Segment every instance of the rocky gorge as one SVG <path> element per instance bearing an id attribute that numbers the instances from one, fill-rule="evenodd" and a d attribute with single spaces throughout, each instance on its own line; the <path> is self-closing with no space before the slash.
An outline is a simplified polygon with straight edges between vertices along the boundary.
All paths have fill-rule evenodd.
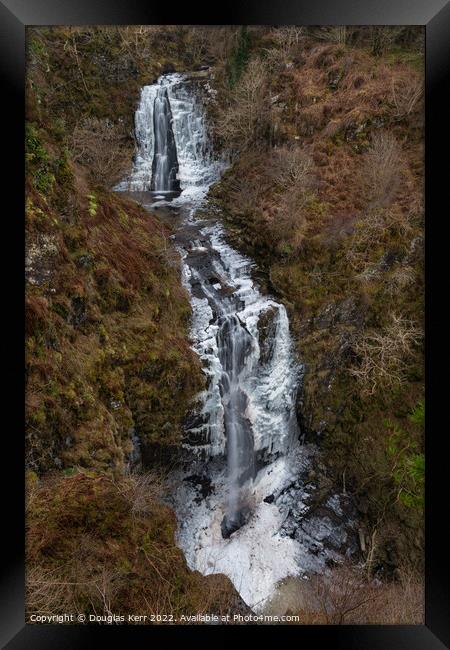
<path id="1" fill-rule="evenodd" d="M 340 570 L 349 572 L 357 593 L 386 586 L 387 602 L 404 587 L 398 552 L 411 556 L 411 543 L 420 549 L 420 445 L 417 436 L 421 426 L 419 328 L 412 331 L 417 287 L 414 280 L 404 285 L 410 293 L 409 313 L 392 313 L 392 322 L 378 323 L 378 309 L 396 299 L 396 283 L 405 281 L 412 258 L 411 237 L 418 242 L 416 215 L 403 221 L 401 210 L 420 210 L 401 194 L 417 181 L 409 167 L 388 198 L 370 195 L 371 230 L 376 246 L 366 242 L 357 196 L 347 218 L 333 200 L 350 202 L 336 190 L 330 165 L 399 157 L 413 150 L 421 131 L 396 117 L 392 129 L 412 137 L 401 153 L 375 131 L 390 124 L 385 110 L 364 106 L 365 116 L 342 117 L 345 95 L 337 104 L 332 95 L 351 82 L 353 91 L 367 84 L 377 93 L 376 74 L 369 83 L 364 75 L 368 55 L 360 47 L 317 43 L 312 34 L 288 40 L 298 32 L 236 29 L 220 54 L 207 41 L 196 55 L 190 31 L 162 29 L 152 47 L 173 61 L 145 71 L 151 57 L 136 57 L 126 33 L 86 32 L 37 34 L 32 47 L 35 68 L 30 81 L 28 253 L 30 328 L 29 357 L 29 441 L 30 563 L 44 576 L 60 568 L 61 557 L 76 572 L 75 549 L 61 544 L 59 507 L 66 489 L 80 495 L 79 504 L 97 503 L 117 489 L 120 532 L 108 521 L 94 523 L 95 508 L 73 512 L 73 526 L 86 540 L 85 558 L 95 558 L 91 570 L 122 605 L 143 590 L 180 612 L 200 606 L 200 592 L 210 593 L 201 611 L 303 611 L 304 621 L 329 614 L 324 589 L 342 589 Z M 46 132 L 39 94 L 50 92 L 51 81 L 42 79 L 42 65 L 56 69 L 62 36 L 86 53 L 79 83 L 99 79 L 91 49 L 99 44 L 113 61 L 137 61 L 133 93 L 124 88 L 129 66 L 111 83 L 110 100 L 121 88 L 129 115 L 106 117 L 111 108 L 97 102 L 96 116 L 77 123 L 77 142 L 70 151 L 62 123 Z M 411 398 L 400 411 L 398 385 L 385 383 L 395 399 L 377 392 L 379 379 L 368 355 L 377 353 L 377 332 L 392 338 L 387 344 L 406 376 Z M 105 579 L 103 549 L 118 537 L 129 546 L 126 563 Z M 36 547 L 43 495 L 54 494 L 52 538 Z M 63 595 L 89 607 L 94 597 L 82 591 Z M 70 120 L 62 99 L 52 87 L 55 110 Z M 383 407 L 387 415 L 380 435 L 372 427 Z M 103 161 L 89 146 L 89 138 L 97 137 L 97 151 L 106 143 Z M 80 101 L 91 111 L 93 88 Z M 117 124 L 134 123 L 132 131 L 117 132 Z M 153 574 L 154 586 L 142 584 L 147 570 Z M 200 56 L 200 70 L 192 71 L 192 56 Z M 107 168 L 112 174 L 106 191 L 104 177 Z M 397 520 L 408 526 L 398 537 Z M 397 352 L 395 335 L 400 336 L 404 347 Z M 365 259 L 371 249 L 381 258 Z M 148 525 L 144 546 L 138 539 Z M 356 83 L 355 65 L 364 78 Z M 353 383 L 365 374 L 369 383 Z M 388 379 L 399 369 L 389 366 Z"/>

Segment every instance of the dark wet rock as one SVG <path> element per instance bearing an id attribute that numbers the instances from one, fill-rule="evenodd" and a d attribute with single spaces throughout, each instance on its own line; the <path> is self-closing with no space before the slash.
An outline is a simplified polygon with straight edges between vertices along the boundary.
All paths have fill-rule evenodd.
<path id="1" fill-rule="evenodd" d="M 184 420 L 183 425 L 186 430 L 192 429 L 199 428 L 208 424 L 208 418 L 207 414 L 195 411 L 190 411 L 186 416 Z"/>
<path id="2" fill-rule="evenodd" d="M 128 435 L 132 443 L 132 449 L 129 455 L 129 463 L 131 468 L 137 469 L 142 467 L 142 463 L 141 444 L 139 436 L 137 435 L 134 427 L 131 427 L 128 431 Z"/>
<path id="3" fill-rule="evenodd" d="M 403 253 L 400 251 L 391 249 L 387 251 L 382 257 L 380 261 L 379 265 L 381 269 L 386 270 L 390 269 L 394 264 L 400 261 L 403 257 Z"/>
<path id="4" fill-rule="evenodd" d="M 356 302 L 354 298 L 351 297 L 341 301 L 333 303 L 328 303 L 325 307 L 314 320 L 314 328 L 324 329 L 332 328 L 339 324 L 352 325 L 360 328 L 364 323 L 364 312 Z"/>
<path id="5" fill-rule="evenodd" d="M 161 70 L 161 74 L 168 74 L 175 73 L 176 71 L 176 69 L 173 63 L 169 62 L 163 64 Z"/>
<path id="6" fill-rule="evenodd" d="M 366 496 L 360 496 L 355 499 L 355 503 L 357 508 L 359 512 L 365 515 L 368 513 L 369 509 L 369 502 Z"/>
<path id="7" fill-rule="evenodd" d="M 195 474 L 184 478 L 184 481 L 191 483 L 195 487 L 197 491 L 199 496 L 194 500 L 198 503 L 202 500 L 206 498 L 213 493 L 215 489 L 210 478 L 204 474 L 199 475 Z"/>
<path id="8" fill-rule="evenodd" d="M 112 59 L 104 54 L 97 54 L 93 53 L 91 61 L 93 66 L 95 66 L 96 74 L 105 81 L 114 82 L 124 82 L 132 78 L 136 78 L 138 75 L 138 70 L 135 62 L 131 56 L 130 58 L 124 57 L 116 58 Z"/>
<path id="9" fill-rule="evenodd" d="M 258 330 L 258 337 L 260 349 L 260 361 L 263 366 L 271 360 L 273 354 L 276 331 L 276 322 L 277 310 L 272 307 L 261 313 L 257 324 Z"/>
<path id="10" fill-rule="evenodd" d="M 264 502 L 268 503 L 270 504 L 274 502 L 275 498 L 273 494 L 270 495 L 264 498 Z"/>
<path id="11" fill-rule="evenodd" d="M 250 511 L 246 509 L 242 509 L 232 516 L 225 515 L 221 523 L 221 530 L 223 539 L 228 539 L 230 536 L 244 525 L 246 524 L 250 515 Z"/>
<path id="12" fill-rule="evenodd" d="M 165 439 L 161 441 L 154 442 L 150 442 L 137 432 L 140 441 L 141 461 L 143 467 L 163 466 L 173 464 L 179 460 L 181 453 L 179 445 L 175 444 L 171 444 Z"/>
<path id="13" fill-rule="evenodd" d="M 334 483 L 325 466 L 318 459 L 312 467 L 309 463 L 295 482 L 290 485 L 276 497 L 275 501 L 278 506 L 286 512 L 286 517 L 281 528 L 280 533 L 297 541 L 307 548 L 309 552 L 325 561 L 329 557 L 336 559 L 344 557 L 359 558 L 358 528 L 357 523 L 358 513 L 354 499 L 349 495 L 336 492 Z"/>
<path id="14" fill-rule="evenodd" d="M 210 439 L 209 436 L 209 427 L 210 426 L 206 425 L 196 430 L 188 430 L 183 437 L 183 443 L 188 444 L 194 447 L 201 446 L 209 444 Z"/>
<path id="15" fill-rule="evenodd" d="M 338 88 L 339 84 L 343 77 L 344 73 L 345 72 L 341 69 L 342 70 L 331 70 L 328 74 L 328 83 L 329 87 L 333 90 L 335 90 Z"/>

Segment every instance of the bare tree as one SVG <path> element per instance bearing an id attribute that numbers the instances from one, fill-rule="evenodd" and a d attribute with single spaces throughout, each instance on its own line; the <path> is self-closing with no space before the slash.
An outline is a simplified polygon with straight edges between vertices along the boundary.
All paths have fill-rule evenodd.
<path id="1" fill-rule="evenodd" d="M 402 27 L 386 25 L 379 26 L 372 26 L 371 30 L 372 52 L 374 56 L 381 56 L 391 47 L 401 32 Z"/>
<path id="2" fill-rule="evenodd" d="M 312 178 L 313 162 L 309 155 L 300 147 L 283 147 L 276 150 L 274 172 L 275 180 L 283 186 L 292 188 L 294 186 L 306 189 L 310 187 L 312 183 Z"/>
<path id="3" fill-rule="evenodd" d="M 353 566 L 343 565 L 332 569 L 329 575 L 317 575 L 311 580 L 312 591 L 308 607 L 299 612 L 303 623 L 325 624 L 423 624 L 424 597 L 423 580 L 418 572 L 406 567 L 399 567 L 396 580 L 381 583 L 367 578 L 362 570 Z"/>
<path id="4" fill-rule="evenodd" d="M 217 68 L 218 72 L 225 69 L 232 51 L 236 44 L 236 38 L 238 31 L 235 26 L 222 26 L 220 27 L 201 28 L 202 37 L 205 41 L 205 48 L 208 53 L 217 63 Z"/>
<path id="5" fill-rule="evenodd" d="M 355 341 L 354 348 L 360 363 L 350 368 L 350 372 L 356 379 L 360 385 L 362 395 L 370 395 L 380 388 L 390 389 L 403 383 L 405 379 L 405 371 L 407 367 L 407 362 L 411 356 L 415 347 L 419 345 L 423 337 L 423 330 L 415 323 L 400 314 L 392 314 L 388 324 L 382 331 L 372 330 L 364 332 L 359 340 Z"/>
<path id="6" fill-rule="evenodd" d="M 348 37 L 349 28 L 344 25 L 342 26 L 336 26 L 322 27 L 314 31 L 314 37 L 317 39 L 327 41 L 338 44 L 345 45 Z"/>
<path id="7" fill-rule="evenodd" d="M 259 59 L 252 59 L 233 90 L 230 104 L 219 113 L 217 123 L 217 133 L 231 149 L 242 150 L 261 139 L 270 126 L 270 97 L 268 91 L 268 75 L 265 63 Z"/>
<path id="8" fill-rule="evenodd" d="M 73 159 L 87 167 L 97 181 L 110 186 L 117 182 L 126 169 L 129 163 L 129 153 L 126 135 L 121 127 L 108 119 L 101 119 L 93 117 L 87 117 L 80 121 L 74 129 L 72 140 Z"/>
<path id="9" fill-rule="evenodd" d="M 305 28 L 301 26 L 281 26 L 272 30 L 271 34 L 274 46 L 264 50 L 265 54 L 265 60 L 268 66 L 273 70 L 286 66 L 297 52 L 302 41 L 305 36 Z"/>
<path id="10" fill-rule="evenodd" d="M 324 617 L 327 624 L 343 624 L 360 608 L 368 603 L 372 603 L 378 596 L 376 588 L 371 583 L 366 581 L 364 575 L 358 568 L 344 565 L 333 570 L 331 576 L 317 576 L 313 581 L 318 601 Z"/>
<path id="11" fill-rule="evenodd" d="M 38 614 L 52 615 L 70 611 L 73 606 L 73 601 L 71 589 L 71 584 L 63 577 L 60 568 L 47 568 L 40 565 L 27 566 L 26 586 L 26 608 L 29 613 Z"/>

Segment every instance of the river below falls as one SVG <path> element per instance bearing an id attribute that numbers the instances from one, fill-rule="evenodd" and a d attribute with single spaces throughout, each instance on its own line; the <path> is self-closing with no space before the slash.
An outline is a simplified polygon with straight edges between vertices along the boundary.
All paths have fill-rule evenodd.
<path id="1" fill-rule="evenodd" d="M 313 573 L 325 573 L 329 566 L 356 552 L 356 520 L 349 496 L 332 491 L 316 445 L 302 443 L 296 417 L 296 402 L 303 369 L 295 353 L 285 306 L 262 292 L 255 279 L 255 263 L 228 245 L 219 213 L 208 214 L 206 197 L 209 186 L 218 180 L 226 165 L 214 157 L 206 129 L 204 99 L 208 88 L 185 75 L 163 75 L 154 85 L 143 87 L 135 121 L 137 148 L 133 173 L 117 188 L 160 216 L 172 229 L 171 243 L 182 257 L 182 281 L 189 294 L 192 306 L 191 345 L 201 359 L 207 384 L 186 424 L 183 446 L 183 463 L 169 475 L 169 500 L 178 517 L 177 543 L 184 553 L 189 567 L 204 574 L 222 573 L 228 576 L 247 605 L 255 612 L 268 611 L 276 601 L 278 610 L 283 609 L 283 585 L 288 577 L 307 582 Z M 179 178 L 181 193 L 173 191 L 173 178 Z M 157 191 L 151 176 L 157 174 Z"/>

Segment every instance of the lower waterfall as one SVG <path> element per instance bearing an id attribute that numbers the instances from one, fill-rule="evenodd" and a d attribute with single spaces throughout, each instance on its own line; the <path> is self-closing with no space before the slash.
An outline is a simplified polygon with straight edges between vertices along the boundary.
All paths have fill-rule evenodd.
<path id="1" fill-rule="evenodd" d="M 187 423 L 183 445 L 186 462 L 182 468 L 172 472 L 173 502 L 179 523 L 177 539 L 190 567 L 204 574 L 223 573 L 230 578 L 246 603 L 255 611 L 263 610 L 274 594 L 280 581 L 291 575 L 307 579 L 312 571 L 323 572 L 330 560 L 338 561 L 349 544 L 354 524 L 348 515 L 345 495 L 333 495 L 324 501 L 320 516 L 310 505 L 316 487 L 309 477 L 319 454 L 313 444 L 300 445 L 296 413 L 296 400 L 303 369 L 296 360 L 285 306 L 261 292 L 253 277 L 254 263 L 228 245 L 219 215 L 203 220 L 195 214 L 204 205 L 209 186 L 218 180 L 226 165 L 214 156 L 207 131 L 204 104 L 208 97 L 208 84 L 190 75 L 168 74 L 143 89 L 135 120 L 137 149 L 132 174 L 115 189 L 132 193 L 153 210 L 167 206 L 179 213 L 179 225 L 173 237 L 182 258 L 182 278 L 192 303 L 191 342 L 203 364 L 207 387 L 199 397 L 200 405 Z M 163 192 L 178 194 L 168 201 Z"/>

